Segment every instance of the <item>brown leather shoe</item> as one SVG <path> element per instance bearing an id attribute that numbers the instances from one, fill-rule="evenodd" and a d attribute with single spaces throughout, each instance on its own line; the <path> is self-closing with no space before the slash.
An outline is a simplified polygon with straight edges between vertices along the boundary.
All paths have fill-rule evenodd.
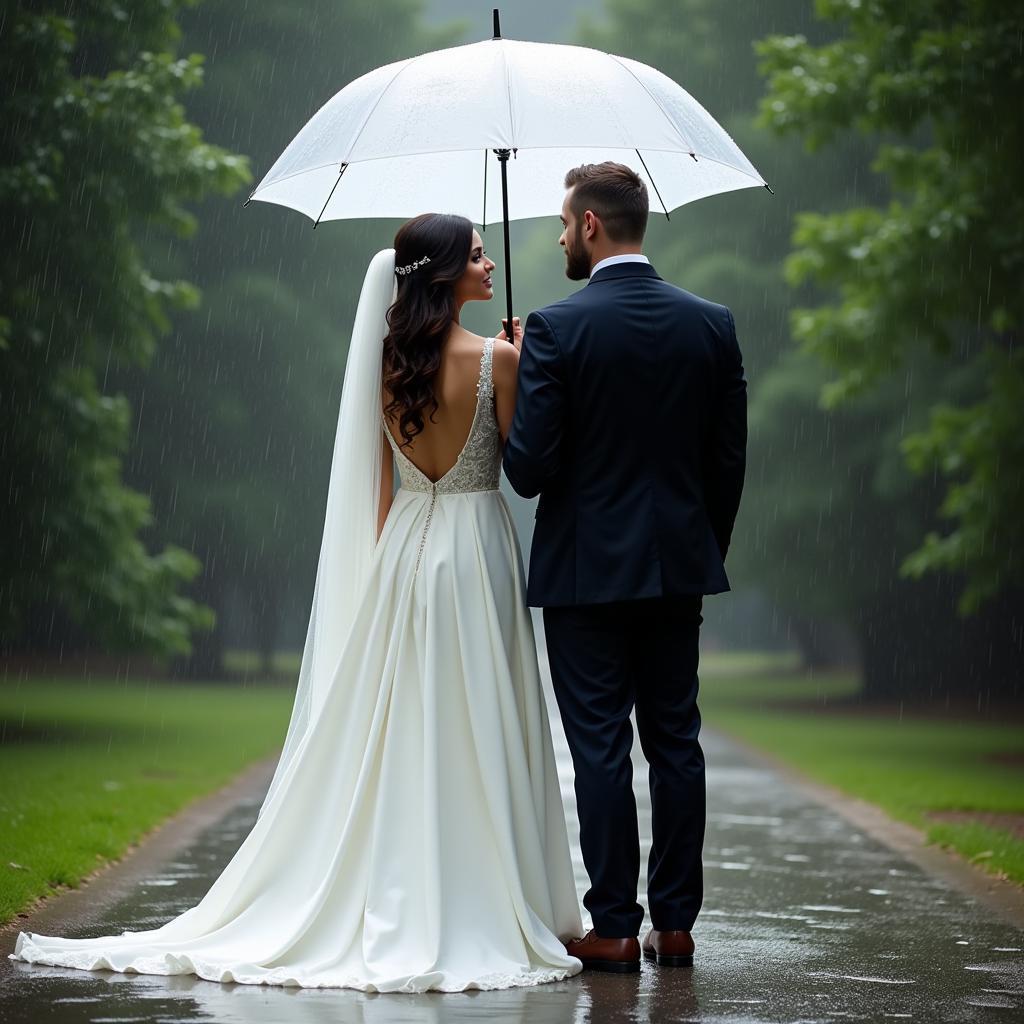
<path id="1" fill-rule="evenodd" d="M 654 962 L 661 966 L 679 967 L 692 965 L 695 945 L 690 932 L 681 930 L 667 931 L 659 931 L 652 928 L 643 941 L 643 954 L 646 959 Z"/>
<path id="2" fill-rule="evenodd" d="M 639 972 L 640 968 L 640 947 L 637 938 L 601 938 L 592 928 L 584 937 L 571 940 L 564 944 L 569 955 L 580 958 L 585 969 L 619 973 Z"/>

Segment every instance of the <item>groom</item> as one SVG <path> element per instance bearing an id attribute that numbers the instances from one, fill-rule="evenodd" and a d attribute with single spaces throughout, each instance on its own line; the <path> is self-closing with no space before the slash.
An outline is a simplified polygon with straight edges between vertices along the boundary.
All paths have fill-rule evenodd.
<path id="1" fill-rule="evenodd" d="M 634 709 L 642 749 L 649 764 L 653 840 L 646 888 L 652 928 L 643 940 L 643 956 L 663 966 L 692 964 L 694 945 L 690 933 L 704 896 L 701 857 L 705 826 L 705 763 L 698 737 L 698 640 L 703 596 L 729 590 L 724 564 L 745 478 L 746 384 L 731 311 L 663 281 L 641 251 L 649 211 L 646 187 L 634 170 L 606 161 L 569 170 L 561 218 L 567 277 L 590 282 L 573 295 L 529 315 L 522 344 L 515 415 L 504 453 L 504 473 L 524 498 L 540 494 L 530 564 L 527 603 L 542 607 L 552 681 L 573 760 L 583 859 L 592 885 L 583 900 L 595 927 L 566 948 L 589 969 L 639 971 L 641 951 L 638 936 L 644 913 L 636 898 L 640 863 L 637 815 L 632 783 L 630 712 Z"/>

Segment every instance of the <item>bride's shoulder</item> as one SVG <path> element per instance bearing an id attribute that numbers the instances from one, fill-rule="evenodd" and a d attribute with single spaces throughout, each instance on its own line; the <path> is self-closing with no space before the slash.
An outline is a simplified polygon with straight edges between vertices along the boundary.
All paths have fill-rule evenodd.
<path id="1" fill-rule="evenodd" d="M 460 360 L 478 360 L 482 357 L 487 344 L 492 341 L 496 348 L 498 343 L 495 339 L 482 337 L 460 327 L 458 334 L 450 336 L 448 349 L 454 357 Z"/>
<path id="2" fill-rule="evenodd" d="M 488 340 L 493 340 L 465 330 L 464 335 L 465 345 L 474 347 L 478 351 L 482 351 Z"/>
<path id="3" fill-rule="evenodd" d="M 514 345 L 504 340 L 495 340 L 492 358 L 492 373 L 496 384 L 500 387 L 504 384 L 516 382 L 519 362 L 519 353 Z"/>

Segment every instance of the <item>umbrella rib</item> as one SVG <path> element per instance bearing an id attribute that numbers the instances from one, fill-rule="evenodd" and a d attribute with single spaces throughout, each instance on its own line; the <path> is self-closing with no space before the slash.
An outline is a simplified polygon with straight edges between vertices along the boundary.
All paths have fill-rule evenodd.
<path id="1" fill-rule="evenodd" d="M 336 189 L 349 165 L 343 162 L 340 167 L 339 173 L 326 200 L 322 209 L 314 222 L 313 228 L 316 229 Z"/>
<path id="2" fill-rule="evenodd" d="M 513 106 L 511 85 L 509 75 L 509 67 L 506 53 L 504 47 L 504 41 L 500 41 L 502 46 L 501 50 L 503 63 L 508 105 L 509 127 L 509 148 L 514 150 L 516 148 L 514 144 L 514 127 Z"/>
<path id="3" fill-rule="evenodd" d="M 661 203 L 667 220 L 670 220 L 669 212 L 651 173 L 648 168 L 639 150 L 637 148 L 635 151 L 645 171 L 650 179 L 658 198 Z"/>

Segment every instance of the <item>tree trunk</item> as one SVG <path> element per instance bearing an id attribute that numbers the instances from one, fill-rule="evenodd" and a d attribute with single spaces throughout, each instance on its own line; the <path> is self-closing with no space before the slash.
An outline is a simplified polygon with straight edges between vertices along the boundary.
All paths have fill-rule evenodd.
<path id="1" fill-rule="evenodd" d="M 211 607 L 214 611 L 216 618 L 212 629 L 192 632 L 193 649 L 191 655 L 176 662 L 173 667 L 173 674 L 177 677 L 192 680 L 224 680 L 227 676 L 224 661 L 225 586 L 223 580 L 215 573 L 209 574 L 211 559 L 205 554 L 202 559 L 204 567 L 192 596 L 198 601 Z"/>
<path id="2" fill-rule="evenodd" d="M 252 604 L 252 612 L 257 628 L 257 648 L 260 659 L 260 674 L 266 678 L 274 675 L 273 657 L 277 647 L 280 622 L 280 606 L 277 597 L 278 591 L 269 580 L 263 580 L 253 595 Z"/>
<path id="3" fill-rule="evenodd" d="M 849 664 L 851 660 L 849 631 L 837 623 L 805 615 L 794 614 L 789 616 L 789 626 L 801 654 L 804 667 L 811 669 L 830 669 Z"/>
<path id="4" fill-rule="evenodd" d="M 938 576 L 895 585 L 885 597 L 863 612 L 858 623 L 863 677 L 863 695 L 866 700 L 974 703 L 981 708 L 991 700 L 1022 699 L 1024 695 L 1024 620 L 1020 593 L 1008 593 L 967 619 L 956 612 L 956 601 L 960 591 L 959 581 Z"/>

